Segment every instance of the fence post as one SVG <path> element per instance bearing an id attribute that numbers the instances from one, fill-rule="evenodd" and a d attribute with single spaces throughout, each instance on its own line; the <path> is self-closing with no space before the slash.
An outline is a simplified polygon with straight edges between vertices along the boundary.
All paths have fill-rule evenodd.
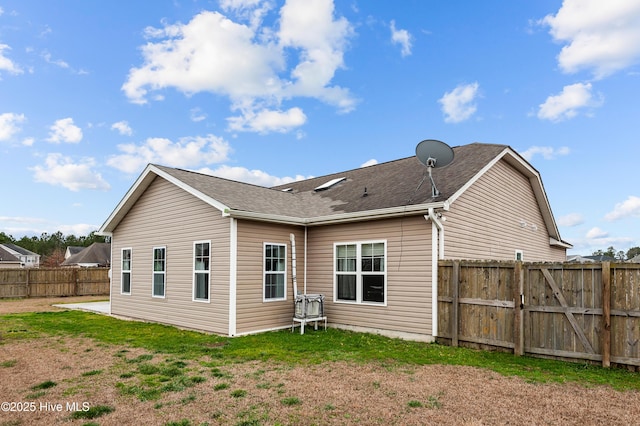
<path id="1" fill-rule="evenodd" d="M 610 262 L 602 262 L 602 310 L 603 314 L 602 319 L 602 365 L 605 369 L 610 367 L 611 343 L 611 273 Z"/>
<path id="2" fill-rule="evenodd" d="M 26 268 L 26 281 L 25 285 L 26 291 L 26 296 L 28 299 L 31 295 L 30 282 L 30 273 L 31 269 L 30 268 Z"/>
<path id="3" fill-rule="evenodd" d="M 524 354 L 524 330 L 523 319 L 524 297 L 523 291 L 524 287 L 523 278 L 524 280 L 524 275 L 523 266 L 521 261 L 516 261 L 514 267 L 514 283 L 513 287 L 514 307 L 514 318 L 513 322 L 514 328 L 514 355 L 521 356 Z"/>
<path id="4" fill-rule="evenodd" d="M 457 259 L 453 262 L 452 279 L 453 290 L 452 305 L 452 346 L 456 348 L 459 344 L 458 338 L 459 324 L 459 281 L 460 263 Z"/>

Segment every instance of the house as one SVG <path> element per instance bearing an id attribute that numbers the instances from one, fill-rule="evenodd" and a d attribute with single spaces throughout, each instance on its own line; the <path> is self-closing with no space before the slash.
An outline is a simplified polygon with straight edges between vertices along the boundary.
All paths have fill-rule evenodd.
<path id="1" fill-rule="evenodd" d="M 33 267 L 39 267 L 40 259 L 40 255 L 23 248 L 14 244 L 8 243 L 0 244 L 0 246 L 8 252 L 20 260 L 20 267 L 24 267 L 28 268 Z"/>
<path id="2" fill-rule="evenodd" d="M 97 232 L 112 237 L 111 313 L 233 336 L 291 327 L 294 305 L 294 284 L 300 293 L 325 295 L 325 313 L 331 326 L 431 342 L 437 334 L 437 268 L 439 259 L 485 259 L 541 261 L 565 261 L 568 244 L 561 239 L 538 171 L 509 146 L 475 143 L 454 148 L 455 158 L 449 166 L 432 170 L 440 195 L 433 196 L 426 169 L 415 156 L 271 188 L 267 188 L 159 165 L 148 165 Z"/>
<path id="3" fill-rule="evenodd" d="M 67 246 L 66 250 L 65 251 L 65 260 L 70 258 L 72 256 L 79 253 L 86 248 L 82 246 Z"/>
<path id="4" fill-rule="evenodd" d="M 0 268 L 21 268 L 21 263 L 20 259 L 0 245 Z"/>
<path id="5" fill-rule="evenodd" d="M 65 259 L 65 261 L 60 265 L 63 267 L 106 267 L 110 266 L 110 262 L 111 250 L 110 243 L 100 243 L 96 242 L 87 247 L 84 247 L 78 252 Z"/>

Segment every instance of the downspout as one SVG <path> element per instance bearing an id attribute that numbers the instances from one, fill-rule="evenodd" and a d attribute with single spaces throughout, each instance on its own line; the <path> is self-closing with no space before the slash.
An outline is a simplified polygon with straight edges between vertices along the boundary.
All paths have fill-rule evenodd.
<path id="1" fill-rule="evenodd" d="M 304 244 L 304 280 L 303 278 L 304 286 L 304 294 L 307 294 L 307 253 L 308 229 L 305 225 Z"/>
<path id="2" fill-rule="evenodd" d="M 431 279 L 432 283 L 432 336 L 437 338 L 438 324 L 438 262 L 440 259 L 444 259 L 444 227 L 438 216 L 435 212 L 434 208 L 428 208 L 428 215 L 424 216 L 426 220 L 430 220 L 432 224 L 432 275 Z"/>
<path id="3" fill-rule="evenodd" d="M 290 238 L 292 250 L 292 277 L 293 287 L 294 301 L 298 294 L 297 287 L 297 275 L 296 254 L 295 234 L 290 232 Z"/>

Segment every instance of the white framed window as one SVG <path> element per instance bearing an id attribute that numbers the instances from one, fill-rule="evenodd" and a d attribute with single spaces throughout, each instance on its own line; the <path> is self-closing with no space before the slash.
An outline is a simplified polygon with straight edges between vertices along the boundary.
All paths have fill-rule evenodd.
<path id="1" fill-rule="evenodd" d="M 524 261 L 524 254 L 523 250 L 515 250 L 515 260 L 518 261 Z"/>
<path id="2" fill-rule="evenodd" d="M 386 255 L 386 241 L 382 240 L 370 241 L 339 243 L 334 243 L 334 302 L 382 305 L 386 306 L 387 296 Z"/>
<path id="3" fill-rule="evenodd" d="M 264 243 L 263 292 L 263 301 L 277 301 L 286 300 L 286 244 Z"/>
<path id="4" fill-rule="evenodd" d="M 131 293 L 131 281 L 132 259 L 132 248 L 123 248 L 121 251 L 121 294 L 130 295 Z"/>
<path id="5" fill-rule="evenodd" d="M 153 269 L 152 296 L 164 298 L 165 297 L 166 283 L 166 247 L 153 247 Z"/>
<path id="6" fill-rule="evenodd" d="M 210 241 L 197 241 L 194 242 L 193 287 L 193 300 L 195 301 L 210 302 L 210 251 L 211 245 Z"/>

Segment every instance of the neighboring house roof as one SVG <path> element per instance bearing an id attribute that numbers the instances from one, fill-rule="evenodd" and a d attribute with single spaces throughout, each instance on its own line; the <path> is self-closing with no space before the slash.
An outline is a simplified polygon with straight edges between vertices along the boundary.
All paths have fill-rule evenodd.
<path id="1" fill-rule="evenodd" d="M 500 160 L 504 160 L 529 178 L 552 243 L 565 247 L 572 247 L 561 239 L 538 171 L 507 145 L 473 143 L 453 148 L 455 155 L 453 162 L 445 167 L 433 169 L 432 174 L 440 195 L 433 198 L 426 167 L 421 164 L 415 156 L 269 188 L 234 181 L 189 171 L 149 164 L 100 229 L 99 233 L 108 233 L 114 230 L 125 215 L 155 178 L 159 176 L 173 183 L 221 211 L 223 215 L 267 221 L 306 225 L 308 226 L 404 215 L 410 213 L 426 213 L 429 208 L 447 208 L 471 185 Z M 322 186 L 328 183 L 333 184 L 326 188 Z"/>
<path id="2" fill-rule="evenodd" d="M 595 262 L 602 262 L 606 261 L 610 262 L 614 262 L 617 260 L 616 259 L 610 256 L 604 255 L 593 255 L 591 256 L 584 256 L 585 259 L 589 259 Z"/>
<path id="3" fill-rule="evenodd" d="M 593 263 L 597 262 L 594 259 L 587 257 L 579 255 L 572 255 L 567 257 L 567 262 L 580 263 Z"/>
<path id="4" fill-rule="evenodd" d="M 110 265 L 111 251 L 110 243 L 94 243 L 77 253 L 71 256 L 62 263 L 61 266 L 106 266 Z"/>
<path id="5" fill-rule="evenodd" d="M 5 263 L 15 263 L 19 264 L 21 263 L 20 259 L 5 249 L 5 248 L 0 245 L 0 262 Z"/>
<path id="6" fill-rule="evenodd" d="M 634 263 L 640 263 L 640 253 L 632 258 L 627 260 L 627 262 Z"/>
<path id="7" fill-rule="evenodd" d="M 0 245 L 1 246 L 3 246 L 11 251 L 21 255 L 34 256 L 40 256 L 36 253 L 32 252 L 17 245 L 10 243 L 5 243 Z"/>
<path id="8" fill-rule="evenodd" d="M 68 259 L 69 257 L 74 255 L 80 252 L 86 248 L 82 246 L 68 246 L 65 252 L 65 259 Z"/>

